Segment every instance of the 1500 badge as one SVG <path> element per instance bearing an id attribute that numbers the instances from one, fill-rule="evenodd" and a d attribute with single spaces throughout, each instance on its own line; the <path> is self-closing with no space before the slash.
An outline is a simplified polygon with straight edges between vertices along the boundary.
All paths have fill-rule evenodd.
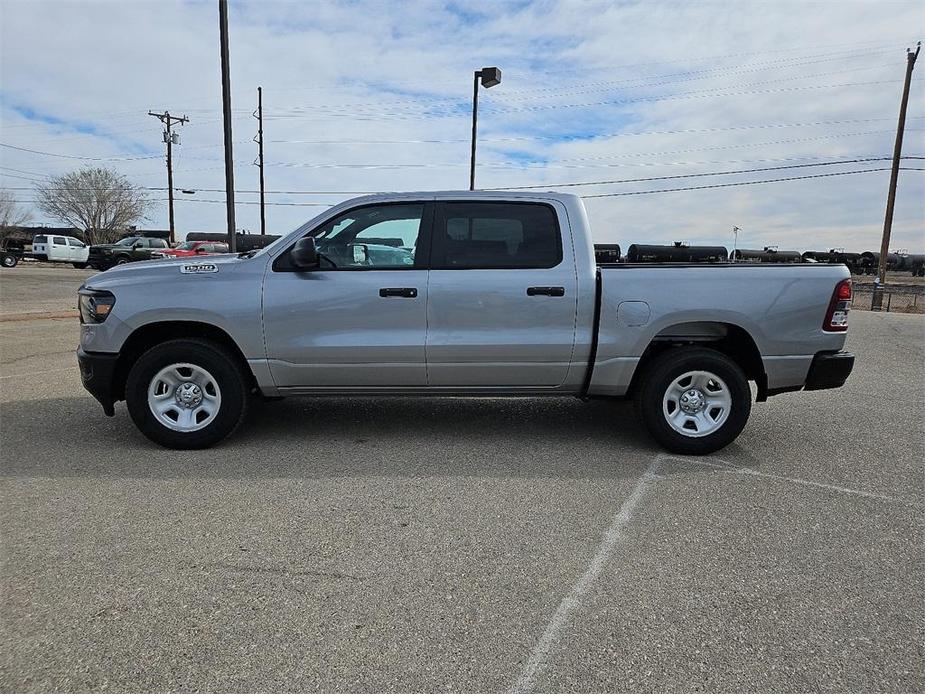
<path id="1" fill-rule="evenodd" d="M 218 273 L 218 265 L 211 263 L 198 263 L 194 264 L 184 264 L 180 266 L 180 270 L 181 274 L 193 274 L 214 273 Z"/>

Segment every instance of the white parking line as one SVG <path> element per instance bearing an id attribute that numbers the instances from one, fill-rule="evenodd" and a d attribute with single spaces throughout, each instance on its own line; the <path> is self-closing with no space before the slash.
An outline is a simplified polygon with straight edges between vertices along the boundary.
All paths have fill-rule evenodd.
<path id="1" fill-rule="evenodd" d="M 922 502 L 916 500 L 898 497 L 894 497 L 879 493 L 861 490 L 805 479 L 773 474 L 735 465 L 721 459 L 713 459 L 713 462 L 686 457 L 665 455 L 665 459 L 675 461 L 686 464 L 707 467 L 723 472 L 753 476 L 783 481 L 804 486 L 815 487 L 852 495 L 883 500 L 892 502 L 923 506 Z"/>
<path id="2" fill-rule="evenodd" d="M 596 553 L 585 571 L 562 600 L 533 650 L 515 683 L 508 690 L 509 694 L 523 694 L 533 689 L 537 675 L 545 665 L 549 655 L 558 640 L 572 613 L 580 604 L 580 600 L 593 584 L 610 558 L 616 545 L 623 539 L 623 534 L 641 500 L 651 485 L 657 478 L 657 470 L 665 455 L 658 454 L 643 474 L 630 494 L 623 502 L 604 535 Z"/>

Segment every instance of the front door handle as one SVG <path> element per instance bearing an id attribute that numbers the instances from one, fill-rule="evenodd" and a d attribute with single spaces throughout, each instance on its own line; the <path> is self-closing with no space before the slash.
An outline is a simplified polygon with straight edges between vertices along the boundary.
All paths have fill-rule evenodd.
<path id="1" fill-rule="evenodd" d="M 556 297 L 561 297 L 565 295 L 565 287 L 545 286 L 547 287 L 528 287 L 526 291 L 528 296 L 538 296 L 540 295 Z"/>
<path id="2" fill-rule="evenodd" d="M 392 297 L 415 298 L 417 297 L 418 293 L 416 288 L 380 288 L 379 293 L 380 297 Z"/>

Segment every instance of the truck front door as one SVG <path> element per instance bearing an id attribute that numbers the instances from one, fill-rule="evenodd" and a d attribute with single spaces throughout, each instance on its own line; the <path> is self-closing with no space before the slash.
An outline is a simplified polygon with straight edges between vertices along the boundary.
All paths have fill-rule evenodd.
<path id="1" fill-rule="evenodd" d="M 422 387 L 426 385 L 424 344 L 425 340 L 427 288 L 426 249 L 433 204 L 418 202 L 369 205 L 349 210 L 305 234 L 315 238 L 322 264 L 317 270 L 299 271 L 290 263 L 288 248 L 276 257 L 265 279 L 263 315 L 267 354 L 272 375 L 278 387 L 300 391 L 359 390 L 381 388 Z"/>
<path id="2" fill-rule="evenodd" d="M 511 202 L 469 201 L 437 203 L 434 227 L 432 267 L 429 280 L 426 348 L 429 386 L 465 389 L 499 387 L 546 388 L 560 385 L 566 380 L 575 340 L 577 301 L 577 277 L 566 212 L 547 202 Z"/>

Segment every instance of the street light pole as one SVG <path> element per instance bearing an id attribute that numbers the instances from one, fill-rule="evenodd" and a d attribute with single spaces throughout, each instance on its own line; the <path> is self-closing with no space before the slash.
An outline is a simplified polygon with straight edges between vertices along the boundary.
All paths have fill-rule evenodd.
<path id="1" fill-rule="evenodd" d="M 470 180 L 469 191 L 475 190 L 475 173 L 477 130 L 477 122 L 479 81 L 486 89 L 501 83 L 501 70 L 496 67 L 487 67 L 474 71 L 473 88 L 472 117 L 471 152 L 470 165 Z"/>

